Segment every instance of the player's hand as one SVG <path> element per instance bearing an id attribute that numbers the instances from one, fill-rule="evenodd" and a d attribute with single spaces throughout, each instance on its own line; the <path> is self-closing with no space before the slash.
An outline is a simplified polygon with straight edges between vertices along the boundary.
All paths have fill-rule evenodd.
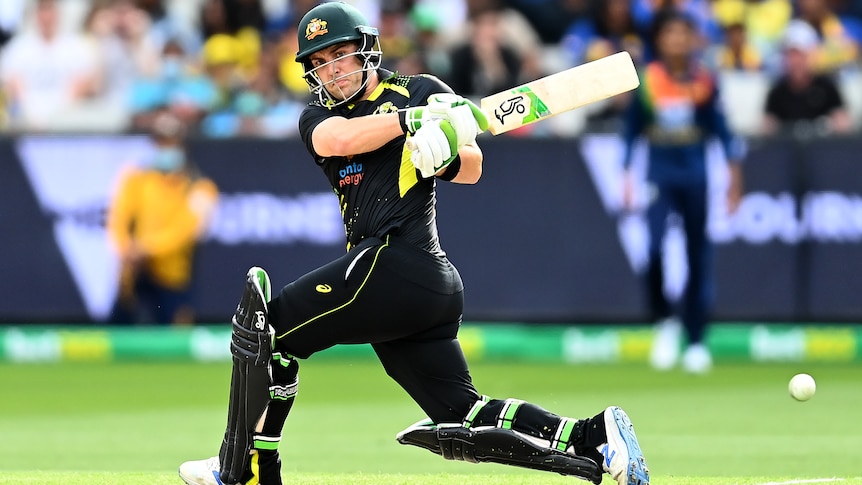
<path id="1" fill-rule="evenodd" d="M 428 97 L 428 109 L 434 114 L 446 119 L 451 123 L 457 134 L 457 142 L 459 147 L 463 146 L 474 141 L 477 135 L 488 129 L 488 121 L 483 111 L 470 100 L 451 93 L 437 93 Z"/>
<path id="2" fill-rule="evenodd" d="M 430 178 L 454 160 L 458 153 L 458 149 L 456 141 L 457 136 L 450 122 L 446 120 L 431 120 L 418 129 L 415 134 L 408 139 L 407 146 L 411 153 L 411 161 L 420 172 L 423 178 Z"/>
<path id="3" fill-rule="evenodd" d="M 427 105 L 404 109 L 400 112 L 402 127 L 405 132 L 412 134 L 419 130 L 423 125 L 433 120 L 445 119 L 450 122 L 458 135 L 458 147 L 463 146 L 474 141 L 478 134 L 488 129 L 489 123 L 483 111 L 470 100 L 451 93 L 439 93 L 429 96 Z"/>
<path id="4" fill-rule="evenodd" d="M 742 192 L 743 188 L 742 173 L 739 163 L 730 163 L 728 171 L 728 184 L 726 200 L 727 204 L 727 211 L 729 215 L 735 214 L 742 200 Z"/>

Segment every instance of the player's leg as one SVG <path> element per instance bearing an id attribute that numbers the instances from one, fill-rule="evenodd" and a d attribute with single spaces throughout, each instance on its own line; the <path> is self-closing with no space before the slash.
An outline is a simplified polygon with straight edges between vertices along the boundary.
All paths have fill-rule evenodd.
<path id="1" fill-rule="evenodd" d="M 455 335 L 457 323 L 405 339 L 373 345 L 388 374 L 400 384 L 429 416 L 429 420 L 417 423 L 400 433 L 397 438 L 399 442 L 423 447 L 446 458 L 474 462 L 492 462 L 555 472 L 600 483 L 602 470 L 612 474 L 622 485 L 648 484 L 648 472 L 627 416 L 618 408 L 610 408 L 594 417 L 580 420 L 559 416 L 534 404 L 517 400 L 480 398 L 472 384 L 466 362 Z"/>
<path id="2" fill-rule="evenodd" d="M 261 268 L 252 268 L 248 273 L 245 289 L 234 316 L 231 349 L 233 360 L 227 425 L 219 456 L 206 460 L 185 462 L 180 466 L 179 475 L 186 483 L 198 485 L 264 483 L 281 484 L 280 463 L 277 451 L 284 419 L 292 406 L 296 392 L 298 363 L 289 356 L 273 350 L 273 330 L 270 325 L 267 304 L 270 298 L 269 278 Z"/>
<path id="3" fill-rule="evenodd" d="M 663 245 L 667 227 L 667 220 L 673 206 L 673 195 L 670 187 L 656 186 L 654 196 L 646 212 L 649 238 L 648 245 L 648 260 L 644 277 L 651 320 L 656 323 L 655 334 L 650 356 L 650 363 L 655 369 L 666 370 L 674 366 L 678 360 L 682 330 L 681 324 L 676 317 L 664 291 L 664 268 Z"/>
<path id="4" fill-rule="evenodd" d="M 711 369 L 712 359 L 709 351 L 704 343 L 713 291 L 712 284 L 712 246 L 707 235 L 707 188 L 705 183 L 688 185 L 683 195 L 684 199 L 680 210 L 686 236 L 686 249 L 689 274 L 683 297 L 683 321 L 688 339 L 688 346 L 682 358 L 683 369 L 693 373 L 704 373 Z"/>
<path id="5" fill-rule="evenodd" d="M 387 242 L 368 239 L 344 256 L 302 277 L 283 288 L 262 313 L 273 326 L 273 332 L 248 333 L 235 326 L 234 342 L 254 347 L 255 362 L 266 363 L 266 345 L 254 345 L 254 337 L 271 340 L 275 352 L 291 357 L 285 373 L 279 377 L 279 366 L 273 361 L 268 366 L 271 372 L 270 381 L 264 380 L 256 366 L 246 366 L 252 372 L 243 374 L 244 368 L 234 368 L 228 429 L 225 442 L 237 444 L 221 447 L 220 460 L 191 462 L 184 469 L 204 470 L 214 462 L 221 467 L 220 479 L 227 481 L 255 474 L 255 465 L 263 474 L 267 469 L 264 462 L 276 465 L 278 455 L 274 445 L 258 440 L 260 436 L 276 441 L 289 412 L 294 397 L 281 404 L 270 398 L 270 385 L 295 386 L 298 366 L 293 357 L 304 358 L 338 343 L 357 343 L 389 340 L 431 327 L 443 317 L 461 309 L 450 309 L 448 294 L 461 292 L 460 280 L 446 273 L 435 283 L 435 279 L 440 273 L 437 268 L 429 271 L 426 263 L 410 266 L 410 254 L 417 253 L 423 258 L 435 258 L 416 248 L 396 249 Z M 205 481 L 192 481 L 187 479 L 187 483 L 213 484 L 211 473 L 186 473 L 195 477 L 203 476 Z M 278 484 L 281 480 L 274 474 L 263 483 Z M 248 286 L 243 301 L 256 292 L 254 286 Z M 262 311 L 253 306 L 244 315 Z M 264 420 L 255 421 L 265 407 Z M 246 462 L 248 456 L 261 462 Z M 231 425 L 246 422 L 245 427 Z M 251 298 L 252 303 L 264 298 Z M 409 276 L 401 278 L 400 271 Z M 435 289 L 426 288 L 430 283 Z M 248 449 L 248 455 L 240 452 Z"/>

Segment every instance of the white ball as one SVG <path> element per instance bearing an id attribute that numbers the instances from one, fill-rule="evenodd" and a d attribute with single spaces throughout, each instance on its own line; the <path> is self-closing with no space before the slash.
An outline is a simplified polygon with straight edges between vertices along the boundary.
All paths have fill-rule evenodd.
<path id="1" fill-rule="evenodd" d="M 790 394 L 793 398 L 799 401 L 808 401 L 815 393 L 816 389 L 816 385 L 815 381 L 811 375 L 803 373 L 794 375 L 791 379 L 788 386 Z"/>

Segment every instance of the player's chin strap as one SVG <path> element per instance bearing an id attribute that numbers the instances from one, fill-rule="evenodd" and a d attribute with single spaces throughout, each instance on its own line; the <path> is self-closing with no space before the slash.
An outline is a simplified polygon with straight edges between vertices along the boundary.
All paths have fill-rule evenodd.
<path id="1" fill-rule="evenodd" d="M 511 429 L 518 409 L 525 402 L 511 399 L 495 402 L 503 404 L 501 411 L 496 415 L 496 426 L 472 426 L 489 401 L 484 397 L 473 406 L 463 423 L 442 423 L 436 426 L 430 419 L 418 422 L 398 434 L 396 438 L 399 443 L 412 445 L 424 448 L 447 459 L 474 463 L 489 462 L 553 472 L 586 480 L 598 485 L 602 479 L 602 470 L 596 462 L 589 458 L 566 452 L 574 438 L 572 434 L 578 422 L 569 418 L 561 418 L 551 440 L 546 440 Z"/>

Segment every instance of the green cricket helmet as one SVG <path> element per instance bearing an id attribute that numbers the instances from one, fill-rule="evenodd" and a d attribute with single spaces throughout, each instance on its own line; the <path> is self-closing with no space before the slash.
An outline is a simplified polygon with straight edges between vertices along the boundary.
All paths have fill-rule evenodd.
<path id="1" fill-rule="evenodd" d="M 364 15 L 351 5 L 341 2 L 329 2 L 318 5 L 307 12 L 300 21 L 297 32 L 299 49 L 296 55 L 296 61 L 302 63 L 305 73 L 303 77 L 309 85 L 312 92 L 317 95 L 322 103 L 328 106 L 334 106 L 350 102 L 361 97 L 368 82 L 368 73 L 379 68 L 382 54 L 379 43 L 377 29 L 369 25 Z M 345 42 L 355 42 L 358 46 L 357 51 L 351 54 L 360 58 L 362 67 L 358 70 L 343 74 L 327 83 L 322 83 L 317 71 L 330 65 L 334 60 L 314 67 L 309 59 L 312 54 L 321 50 Z M 328 83 L 337 88 L 334 82 L 359 71 L 363 71 L 363 81 L 359 90 L 351 95 L 338 97 L 332 95 L 326 88 Z"/>

